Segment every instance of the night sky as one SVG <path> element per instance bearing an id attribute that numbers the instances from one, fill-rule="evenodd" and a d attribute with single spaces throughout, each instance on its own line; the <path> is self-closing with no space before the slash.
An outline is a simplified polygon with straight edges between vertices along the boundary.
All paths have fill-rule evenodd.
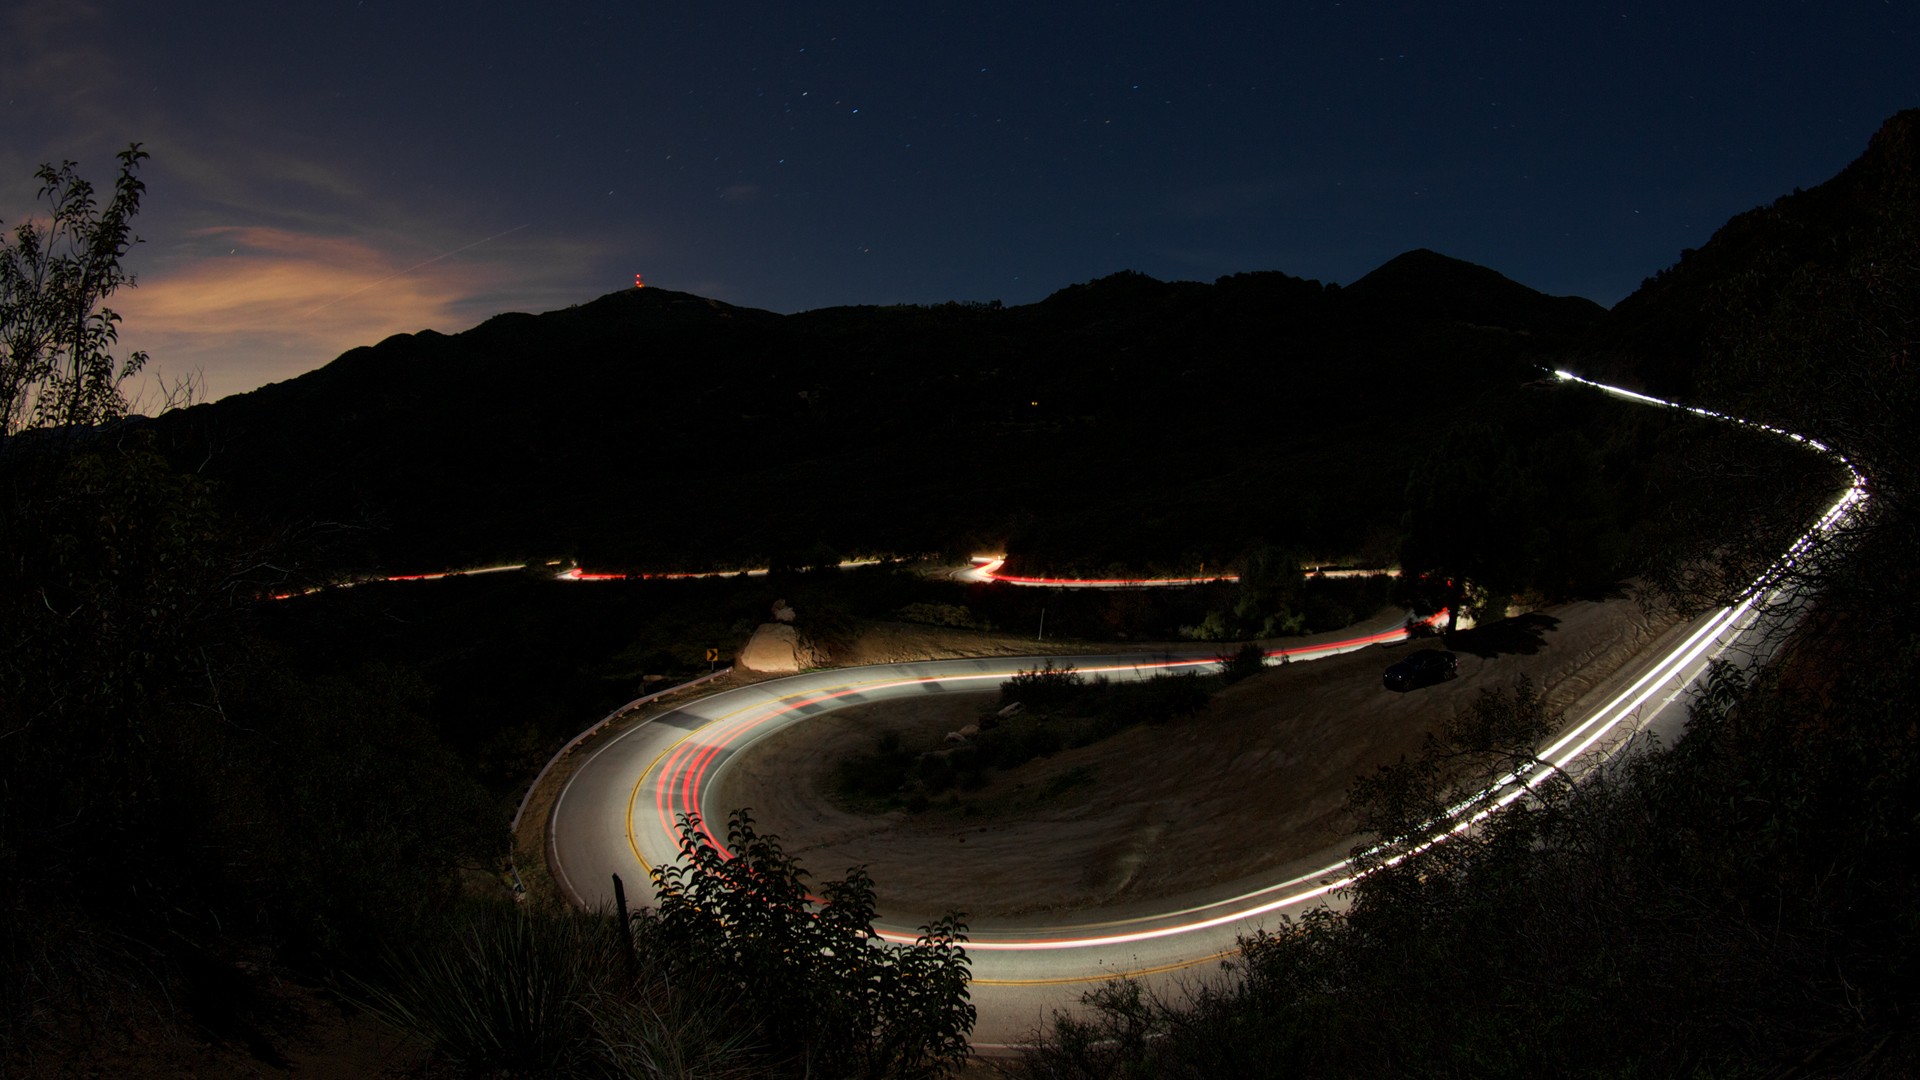
<path id="1" fill-rule="evenodd" d="M 1488 266 L 1537 289 L 1615 303 L 1734 214 L 1837 173 L 1891 113 L 1920 104 L 1920 5 L 1910 0 L 1713 3 L 899 3 L 264 3 L 7 0 L 0 24 L 0 215 L 10 227 L 32 208 L 36 164 L 70 158 L 104 185 L 119 147 L 138 139 L 152 154 L 132 265 L 140 287 L 115 297 L 127 346 L 147 348 L 168 377 L 199 370 L 212 397 L 293 376 L 397 331 L 464 329 L 501 310 L 546 310 L 595 298 L 634 280 L 784 312 L 834 305 L 998 299 L 1014 305 L 1122 268 L 1195 281 L 1259 269 L 1348 283 L 1399 252 L 1422 246 Z"/>

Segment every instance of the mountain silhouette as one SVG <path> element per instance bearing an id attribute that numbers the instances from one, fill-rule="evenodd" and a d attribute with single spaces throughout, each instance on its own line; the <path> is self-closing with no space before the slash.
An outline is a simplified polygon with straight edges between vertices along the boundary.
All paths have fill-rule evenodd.
<path id="1" fill-rule="evenodd" d="M 410 568 L 528 557 L 569 557 L 636 570 L 774 562 L 808 551 L 958 551 L 975 545 L 1080 551 L 1119 564 L 1216 562 L 1266 538 L 1348 553 L 1397 528 L 1392 514 L 1409 468 L 1467 402 L 1555 363 L 1684 399 L 1699 392 L 1704 361 L 1762 324 L 1775 298 L 1843 265 L 1856 280 L 1878 258 L 1909 261 L 1920 223 L 1920 109 L 1892 116 L 1858 159 L 1830 181 L 1737 216 L 1608 312 L 1583 299 L 1542 295 L 1491 270 L 1423 249 L 1401 254 L 1345 288 L 1271 271 L 1169 283 L 1129 270 L 1061 289 L 1035 304 L 962 303 L 843 307 L 783 315 L 656 287 L 625 290 L 556 312 L 502 314 L 464 332 L 399 334 L 297 378 L 163 417 L 149 425 L 174 459 L 218 480 L 237 504 L 284 522 L 333 524 L 353 539 L 320 562 Z"/>
<path id="2" fill-rule="evenodd" d="M 1678 262 L 1650 278 L 1609 312 L 1585 357 L 1587 370 L 1671 397 L 1690 398 L 1698 394 L 1697 376 L 1706 356 L 1756 308 L 1784 290 L 1795 276 L 1832 270 L 1869 249 L 1904 250 L 1909 261 L 1920 231 L 1920 109 L 1907 109 L 1885 121 L 1862 155 L 1829 181 L 1733 217 L 1698 250 L 1684 250 Z"/>
<path id="3" fill-rule="evenodd" d="M 1592 319 L 1594 304 L 1579 297 L 1550 297 L 1523 286 L 1492 270 L 1425 249 L 1417 249 L 1395 257 L 1346 288 L 1346 300 L 1389 318 L 1445 319 L 1510 326 L 1530 324 L 1548 329 L 1584 323 Z"/>
<path id="4" fill-rule="evenodd" d="M 1329 545 L 1354 543 L 1366 527 L 1346 504 L 1368 489 L 1392 504 L 1424 422 L 1491 386 L 1522 380 L 1539 353 L 1576 341 L 1603 313 L 1587 300 L 1546 297 L 1488 270 L 1422 250 L 1399 257 L 1347 289 L 1277 273 L 1238 274 L 1206 285 L 1120 272 L 1015 308 L 986 304 L 833 308 L 784 316 L 660 288 L 628 289 L 559 312 L 499 315 L 465 332 L 399 334 L 297 378 L 161 418 L 154 425 L 173 454 L 217 479 L 243 504 L 286 521 L 342 522 L 358 540 L 334 557 L 354 563 L 413 567 L 556 555 L 649 569 L 767 561 L 807 549 L 931 551 L 1026 538 L 1066 546 L 1106 537 L 1116 559 L 1191 559 L 1190 536 L 1230 550 L 1254 536 L 1307 533 Z M 1289 476 L 1276 464 L 1321 446 L 1385 438 L 1401 451 L 1353 454 L 1347 475 Z M 1166 520 L 1171 504 L 1186 504 L 1184 521 Z M 1146 550 L 1122 550 L 1147 531 Z"/>

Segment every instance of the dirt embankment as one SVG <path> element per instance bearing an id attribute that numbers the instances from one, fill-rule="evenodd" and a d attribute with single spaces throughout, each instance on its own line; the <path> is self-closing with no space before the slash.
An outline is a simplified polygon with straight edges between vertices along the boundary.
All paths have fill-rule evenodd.
<path id="1" fill-rule="evenodd" d="M 877 883 L 882 913 L 913 921 L 958 908 L 977 920 L 1048 915 L 1131 904 L 1283 869 L 1349 842 L 1353 825 L 1344 811 L 1345 791 L 1356 776 L 1417 750 L 1423 735 L 1486 688 L 1509 686 L 1522 673 L 1532 678 L 1555 710 L 1567 708 L 1669 627 L 1628 601 L 1564 605 L 1460 639 L 1460 679 L 1402 695 L 1382 688 L 1381 669 L 1412 646 L 1380 648 L 1282 667 L 1227 689 L 1199 716 L 1164 726 L 1142 727 L 993 776 L 985 788 L 921 813 L 861 814 L 842 808 L 831 794 L 833 768 L 840 760 L 869 750 L 882 731 L 899 730 L 907 746 L 928 745 L 994 707 L 996 695 L 944 695 L 924 701 L 882 703 L 839 710 L 756 743 L 721 780 L 710 808 L 751 807 L 762 830 L 777 835 L 817 876 L 836 877 L 851 865 L 866 864 Z M 978 637 L 928 632 L 874 636 L 844 659 L 862 662 L 939 657 Z M 1009 638 L 1001 655 L 1033 654 L 1037 643 Z"/>
<path id="2" fill-rule="evenodd" d="M 1079 653 L 1129 651 L 1125 646 L 1093 645 L 1083 642 L 1043 639 L 1019 635 L 945 629 L 920 623 L 874 623 L 849 645 L 835 652 L 833 659 L 835 666 L 848 666 L 989 656 L 1066 655 Z"/>

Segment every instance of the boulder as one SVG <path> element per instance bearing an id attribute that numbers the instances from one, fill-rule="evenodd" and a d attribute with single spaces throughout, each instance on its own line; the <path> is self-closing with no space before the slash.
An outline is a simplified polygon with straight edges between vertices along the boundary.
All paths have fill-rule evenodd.
<path id="1" fill-rule="evenodd" d="M 795 626 L 783 623 L 764 623 L 759 626 L 745 646 L 736 656 L 734 662 L 736 666 L 767 673 L 796 673 L 809 666 L 814 666 L 812 652 L 803 645 Z"/>

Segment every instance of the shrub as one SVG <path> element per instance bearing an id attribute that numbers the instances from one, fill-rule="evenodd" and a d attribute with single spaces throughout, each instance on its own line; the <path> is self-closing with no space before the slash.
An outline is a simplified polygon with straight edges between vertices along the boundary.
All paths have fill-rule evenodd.
<path id="1" fill-rule="evenodd" d="M 665 957 L 670 972 L 709 973 L 723 985 L 738 988 L 741 1015 L 755 1019 L 770 1051 L 806 1074 L 839 1077 L 928 1077 L 948 1074 L 965 1059 L 975 1011 L 968 999 L 964 925 L 953 912 L 925 926 L 914 946 L 885 945 L 874 931 L 874 888 L 863 867 L 818 888 L 823 902 L 810 901 L 805 872 L 772 836 L 760 836 L 745 810 L 729 818 L 726 854 L 707 836 L 697 817 L 681 816 L 680 862 L 653 870 L 659 911 L 636 916 L 636 938 Z"/>
<path id="2" fill-rule="evenodd" d="M 916 766 L 915 755 L 903 749 L 899 734 L 892 730 L 881 734 L 872 753 L 843 759 L 835 767 L 835 786 L 843 793 L 857 798 L 878 799 L 892 796 L 906 783 Z"/>
<path id="3" fill-rule="evenodd" d="M 1220 656 L 1217 661 L 1224 679 L 1229 685 L 1265 671 L 1266 665 L 1266 652 L 1257 642 L 1248 642 L 1233 653 Z"/>
<path id="4" fill-rule="evenodd" d="M 967 606 L 933 602 L 917 602 L 906 605 L 897 611 L 896 617 L 903 621 L 938 626 L 977 630 L 980 626 Z"/>
<path id="5" fill-rule="evenodd" d="M 1050 756 L 1063 748 L 1064 741 L 1060 732 L 1043 720 L 1036 718 L 1007 724 L 982 735 L 977 744 L 977 759 L 983 764 L 1005 769 L 1015 768 L 1036 758 Z"/>
<path id="6" fill-rule="evenodd" d="M 1157 674 L 1142 682 L 1103 685 L 1104 693 L 1094 706 L 1092 732 L 1096 738 L 1111 735 L 1139 723 L 1158 724 L 1197 713 L 1206 707 L 1210 696 L 1205 684 L 1196 672 Z"/>
<path id="7" fill-rule="evenodd" d="M 1058 668 L 1048 659 L 1042 668 L 1018 672 L 1001 686 L 1001 702 L 1003 706 L 1018 702 L 1030 708 L 1057 708 L 1074 703 L 1086 694 L 1088 686 L 1083 676 L 1070 665 Z"/>
<path id="8" fill-rule="evenodd" d="M 657 959 L 643 954 L 623 959 L 624 946 L 608 917 L 582 914 L 536 915 L 500 903 L 462 907 L 434 937 L 393 950 L 371 979 L 357 982 L 357 996 L 386 1023 L 425 1040 L 437 1053 L 470 1073 L 571 1076 L 714 1076 L 736 1074 L 746 1064 L 748 1047 L 725 1004 L 706 980 L 668 980 Z"/>

